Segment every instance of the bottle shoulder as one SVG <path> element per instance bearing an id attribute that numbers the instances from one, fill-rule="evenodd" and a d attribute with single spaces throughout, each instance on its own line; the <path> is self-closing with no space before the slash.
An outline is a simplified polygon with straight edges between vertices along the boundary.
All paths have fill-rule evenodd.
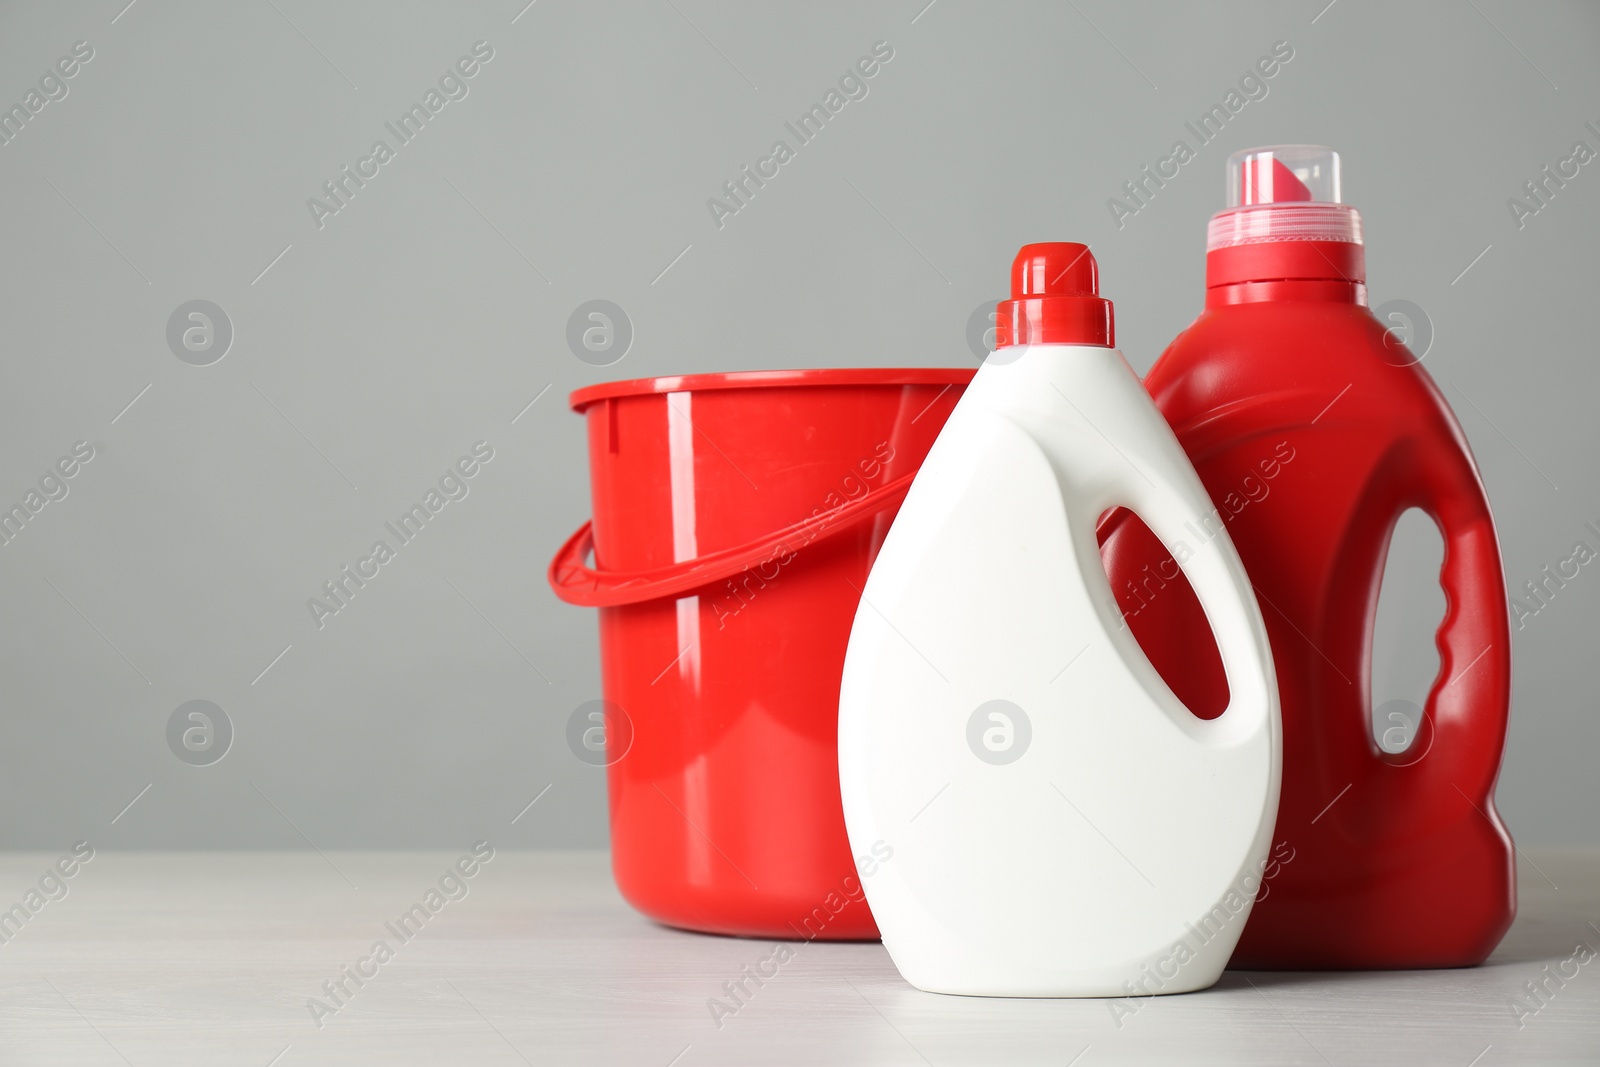
<path id="1" fill-rule="evenodd" d="M 1086 346 L 1038 345 L 1026 347 L 1012 362 L 985 363 L 959 403 L 940 438 L 993 433 L 995 416 L 1025 431 L 1050 458 L 1060 475 L 1070 481 L 1098 468 L 1088 480 L 1097 482 L 1135 476 L 1169 482 L 1180 478 L 1188 466 L 1165 418 L 1120 350 Z"/>
<path id="2" fill-rule="evenodd" d="M 1039 412 L 1104 405 L 1123 406 L 1148 406 L 1149 395 L 1119 349 L 1096 346 L 1054 345 L 1018 345 L 993 353 L 980 368 L 958 405 L 998 412 Z"/>
<path id="3" fill-rule="evenodd" d="M 1208 427 L 1205 436 L 1247 434 L 1338 424 L 1394 438 L 1429 439 L 1455 446 L 1462 438 L 1454 413 L 1418 357 L 1363 305 L 1304 302 L 1262 303 L 1208 308 L 1168 346 L 1144 380 L 1147 389 L 1184 442 L 1201 427 Z"/>

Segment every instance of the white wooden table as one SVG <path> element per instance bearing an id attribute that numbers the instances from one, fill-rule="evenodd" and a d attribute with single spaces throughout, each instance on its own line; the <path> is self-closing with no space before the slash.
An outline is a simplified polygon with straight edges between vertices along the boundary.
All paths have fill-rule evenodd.
<path id="1" fill-rule="evenodd" d="M 714 1064 L 1044 1064 L 1083 1067 L 1114 1063 L 1505 1065 L 1600 1063 L 1600 960 L 1567 964 L 1580 940 L 1600 950 L 1600 850 L 1528 849 L 1521 865 L 1521 913 L 1491 962 L 1473 970 L 1334 974 L 1228 973 L 1212 991 L 1148 1000 L 1119 1027 L 1106 1002 L 989 1000 L 929 995 L 905 985 L 878 944 L 804 944 L 737 1012 L 716 1022 L 707 1003 L 772 945 L 664 930 L 632 912 L 614 891 L 603 853 L 499 852 L 430 916 L 420 933 L 403 942 L 387 926 L 423 897 L 462 853 L 97 853 L 0 948 L 0 1064 L 219 1065 L 298 1067 L 315 1064 L 633 1064 L 650 1067 Z M 58 858 L 55 854 L 0 854 L 0 909 L 21 900 Z M 1529 981 L 1572 969 L 1535 1014 L 1518 1019 L 1510 1003 Z M 342 979 L 349 992 L 336 1012 L 322 985 Z M 369 957 L 379 938 L 397 947 L 386 963 Z M 370 974 L 359 988 L 341 972 L 347 965 Z M 307 1005 L 322 996 L 321 1027 Z"/>

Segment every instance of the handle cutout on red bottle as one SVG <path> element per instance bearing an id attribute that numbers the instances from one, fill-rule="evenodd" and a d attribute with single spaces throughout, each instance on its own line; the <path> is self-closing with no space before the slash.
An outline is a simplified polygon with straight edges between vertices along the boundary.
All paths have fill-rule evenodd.
<path id="1" fill-rule="evenodd" d="M 1439 675 L 1440 662 L 1436 640 L 1448 607 L 1439 579 L 1444 559 L 1444 537 L 1432 518 L 1415 506 L 1400 515 L 1387 546 L 1369 652 L 1369 703 L 1373 741 L 1388 757 L 1410 763 L 1426 756 L 1434 734 L 1423 716 L 1428 694 Z"/>

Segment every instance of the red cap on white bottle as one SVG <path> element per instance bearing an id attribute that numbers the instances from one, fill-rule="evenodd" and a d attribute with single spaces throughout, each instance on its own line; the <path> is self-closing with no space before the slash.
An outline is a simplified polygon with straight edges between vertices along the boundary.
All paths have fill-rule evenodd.
<path id="1" fill-rule="evenodd" d="M 998 304 L 995 337 L 995 349 L 1022 344 L 1053 344 L 1114 346 L 1113 303 L 1098 295 L 1098 264 L 1087 245 L 1071 242 L 1044 242 L 1022 246 L 1014 260 L 1011 273 L 1011 298 Z"/>

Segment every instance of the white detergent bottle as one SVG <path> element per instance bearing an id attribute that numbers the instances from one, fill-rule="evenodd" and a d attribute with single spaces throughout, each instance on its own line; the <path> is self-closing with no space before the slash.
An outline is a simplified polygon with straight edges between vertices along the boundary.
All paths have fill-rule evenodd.
<path id="1" fill-rule="evenodd" d="M 1112 304 L 1098 296 L 1096 262 L 1084 244 L 1025 245 L 1013 263 L 1011 299 L 1000 303 L 995 351 L 978 371 L 922 465 L 869 575 L 854 622 L 843 673 L 838 739 L 843 811 L 855 855 L 886 843 L 894 856 L 861 881 L 886 947 L 905 980 L 923 990 L 964 995 L 1121 997 L 1191 991 L 1211 986 L 1223 971 L 1262 885 L 1280 792 L 1279 698 L 1263 620 L 1223 521 L 1168 426 L 1113 343 Z M 1098 550 L 1095 527 L 1104 512 L 1132 509 L 1168 548 L 1197 593 L 1221 652 L 1231 700 L 1223 714 L 1209 721 L 1192 716 L 1150 665 L 1116 608 Z"/>

